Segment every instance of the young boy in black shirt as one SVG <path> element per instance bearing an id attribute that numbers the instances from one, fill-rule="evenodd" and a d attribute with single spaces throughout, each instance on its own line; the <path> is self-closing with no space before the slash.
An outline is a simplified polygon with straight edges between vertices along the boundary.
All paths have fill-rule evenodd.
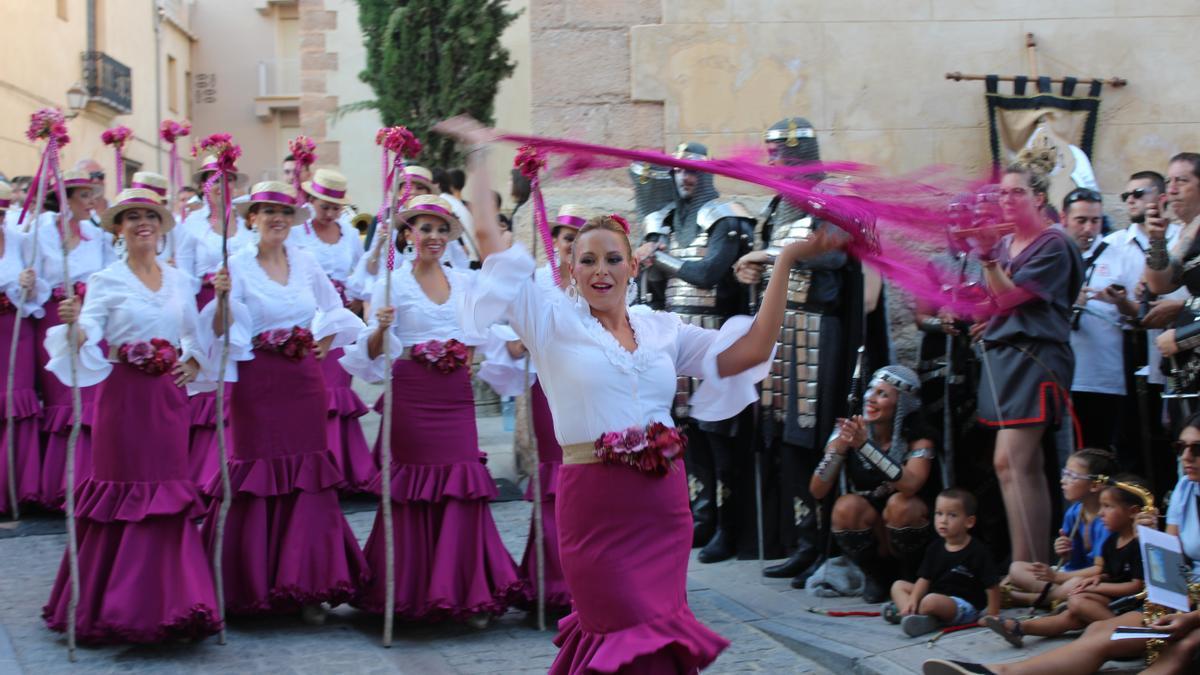
<path id="1" fill-rule="evenodd" d="M 975 525 L 977 504 L 975 497 L 964 489 L 952 488 L 939 493 L 935 505 L 934 526 L 941 539 L 930 544 L 919 569 L 917 582 L 896 581 L 891 588 L 892 600 L 899 614 L 898 621 L 906 634 L 913 637 L 930 633 L 944 625 L 954 626 L 978 622 L 984 605 L 989 616 L 997 616 L 1000 610 L 999 577 L 985 547 L 971 536 L 969 530 Z"/>

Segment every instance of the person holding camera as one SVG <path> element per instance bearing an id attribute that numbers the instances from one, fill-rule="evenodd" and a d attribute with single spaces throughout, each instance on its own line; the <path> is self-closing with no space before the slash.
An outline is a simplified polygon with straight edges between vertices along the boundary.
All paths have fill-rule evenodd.
<path id="1" fill-rule="evenodd" d="M 1083 254 L 1085 282 L 1072 309 L 1070 342 L 1076 361 L 1071 388 L 1072 403 L 1082 431 L 1082 445 L 1086 447 L 1112 448 L 1123 410 L 1123 399 L 1127 392 L 1124 363 L 1123 330 L 1128 320 L 1136 319 L 1140 307 L 1131 298 L 1142 271 L 1142 261 L 1100 236 L 1103 213 L 1102 197 L 1097 191 L 1078 187 L 1069 193 L 1063 200 L 1063 226 Z"/>

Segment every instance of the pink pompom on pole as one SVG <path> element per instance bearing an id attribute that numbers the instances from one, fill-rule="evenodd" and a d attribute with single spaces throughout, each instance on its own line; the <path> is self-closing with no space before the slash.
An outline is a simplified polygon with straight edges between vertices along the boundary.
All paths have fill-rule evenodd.
<path id="1" fill-rule="evenodd" d="M 132 130 L 128 127 L 120 124 L 119 126 L 107 129 L 102 133 L 101 138 L 102 142 L 113 147 L 115 155 L 115 168 L 117 176 L 117 185 L 118 191 L 124 190 L 125 186 L 124 179 L 124 172 L 123 149 L 125 145 L 133 136 Z"/>
<path id="2" fill-rule="evenodd" d="M 303 203 L 302 176 L 305 170 L 313 166 L 317 158 L 315 151 L 316 145 L 312 138 L 302 135 L 292 139 L 289 143 L 289 152 L 294 162 L 293 177 L 293 186 L 296 192 L 296 200 L 297 206 Z M 306 234 L 312 234 L 311 222 L 306 221 L 304 225 Z"/>
<path id="3" fill-rule="evenodd" d="M 204 138 L 198 144 L 193 146 L 192 153 L 194 157 L 201 157 L 212 154 L 216 159 L 216 165 L 202 187 L 206 200 L 211 200 L 211 191 L 218 181 L 231 175 L 237 176 L 236 162 L 243 152 L 240 146 L 234 143 L 230 134 L 226 133 L 218 133 Z M 228 189 L 223 189 L 222 193 L 225 222 L 231 222 L 233 217 L 232 208 L 232 197 Z M 227 188 L 227 180 L 222 188 Z"/>
<path id="4" fill-rule="evenodd" d="M 540 186 L 539 172 L 547 166 L 546 156 L 539 148 L 533 145 L 528 144 L 520 147 L 514 160 L 514 168 L 530 181 L 531 195 L 534 206 L 534 221 L 544 246 L 554 282 L 556 286 L 560 284 L 561 277 L 557 260 L 543 195 Z"/>
<path id="5" fill-rule="evenodd" d="M 170 186 L 170 199 L 176 199 L 179 188 L 183 185 L 181 162 L 179 157 L 177 143 L 178 139 L 188 136 L 191 130 L 191 124 L 168 119 L 162 122 L 159 131 L 160 139 L 169 145 L 169 157 L 168 178 Z M 182 204 L 177 204 L 180 217 L 182 214 Z"/>
<path id="6" fill-rule="evenodd" d="M 407 160 L 415 157 L 422 151 L 423 147 L 420 141 L 407 127 L 401 125 L 378 129 L 375 142 L 382 147 L 383 198 L 377 217 L 382 222 L 392 204 L 403 205 L 411 195 L 412 181 L 406 170 Z M 404 182 L 401 194 L 393 200 L 393 192 L 398 171 Z M 389 245 L 387 264 L 389 271 L 395 268 L 395 245 Z"/>

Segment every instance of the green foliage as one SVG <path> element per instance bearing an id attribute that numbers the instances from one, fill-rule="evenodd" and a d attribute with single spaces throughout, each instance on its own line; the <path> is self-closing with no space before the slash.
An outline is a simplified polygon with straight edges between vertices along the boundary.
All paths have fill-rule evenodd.
<path id="1" fill-rule="evenodd" d="M 468 114 L 489 125 L 493 123 L 493 103 L 500 81 L 511 75 L 515 67 L 508 51 L 499 44 L 502 33 L 519 15 L 506 10 L 504 0 L 358 0 L 359 18 L 367 53 L 366 68 L 359 77 L 374 89 L 376 100 L 347 105 L 342 112 L 367 108 L 378 109 L 384 126 L 405 125 L 425 144 L 418 163 L 430 167 L 453 167 L 462 161 L 453 141 L 428 131 L 432 125 L 455 114 Z"/>

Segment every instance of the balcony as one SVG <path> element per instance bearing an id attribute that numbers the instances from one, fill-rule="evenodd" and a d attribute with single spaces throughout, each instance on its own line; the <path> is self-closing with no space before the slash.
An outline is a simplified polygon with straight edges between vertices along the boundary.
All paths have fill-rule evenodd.
<path id="1" fill-rule="evenodd" d="M 84 88 L 88 91 L 89 100 L 105 105 L 119 114 L 129 114 L 132 110 L 131 69 L 127 66 L 103 52 L 83 52 L 81 56 Z"/>
<path id="2" fill-rule="evenodd" d="M 264 119 L 269 119 L 275 110 L 299 110 L 301 88 L 299 59 L 271 59 L 259 61 L 257 65 L 258 81 L 258 89 L 255 104 L 256 115 Z"/>

